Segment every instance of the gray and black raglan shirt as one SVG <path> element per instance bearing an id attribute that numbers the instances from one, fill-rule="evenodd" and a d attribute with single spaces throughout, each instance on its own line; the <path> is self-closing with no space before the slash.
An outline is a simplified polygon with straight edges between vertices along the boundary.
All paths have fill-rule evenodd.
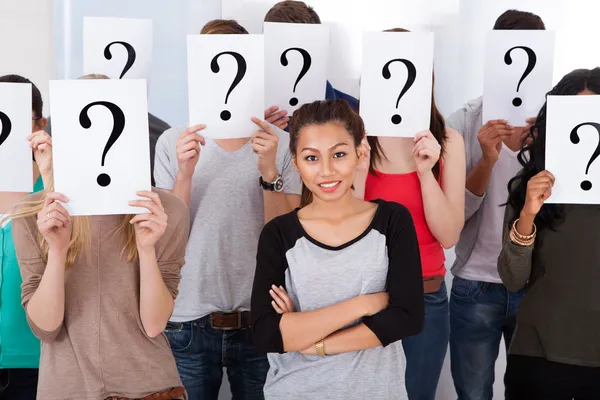
<path id="1" fill-rule="evenodd" d="M 332 247 L 319 242 L 305 232 L 295 211 L 275 219 L 265 226 L 260 236 L 251 306 L 253 319 L 254 341 L 259 351 L 268 353 L 270 367 L 264 389 L 266 399 L 407 399 L 404 381 L 405 359 L 400 339 L 421 332 L 424 321 L 424 300 L 421 265 L 418 243 L 412 218 L 405 206 L 377 199 L 378 207 L 370 226 L 359 237 L 338 247 Z M 294 303 L 296 312 L 305 312 L 327 307 L 361 295 L 388 291 L 390 304 L 385 310 L 356 322 L 365 324 L 381 340 L 382 346 L 365 350 L 321 357 L 284 352 L 282 336 L 279 326 L 281 316 L 272 309 L 269 291 L 272 284 L 284 286 Z"/>

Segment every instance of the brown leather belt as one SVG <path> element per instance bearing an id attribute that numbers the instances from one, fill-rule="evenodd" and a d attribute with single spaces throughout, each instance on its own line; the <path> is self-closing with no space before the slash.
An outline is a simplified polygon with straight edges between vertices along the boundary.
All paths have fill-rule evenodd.
<path id="1" fill-rule="evenodd" d="M 139 399 L 140 400 L 171 400 L 182 399 L 186 398 L 185 395 L 185 389 L 182 387 L 177 387 L 161 392 L 152 394 Z M 107 400 L 136 400 L 124 397 L 113 396 L 106 399 Z"/>
<path id="2" fill-rule="evenodd" d="M 435 276 L 424 278 L 423 279 L 424 289 L 424 293 L 433 293 L 439 291 L 441 287 L 442 282 L 444 281 L 444 276 L 442 275 L 438 275 L 440 276 Z"/>
<path id="3" fill-rule="evenodd" d="M 235 312 L 219 312 L 211 313 L 209 317 L 209 323 L 211 327 L 217 330 L 232 330 L 247 329 L 252 326 L 251 319 L 251 315 L 249 311 L 245 311 L 241 312 L 237 311 Z"/>

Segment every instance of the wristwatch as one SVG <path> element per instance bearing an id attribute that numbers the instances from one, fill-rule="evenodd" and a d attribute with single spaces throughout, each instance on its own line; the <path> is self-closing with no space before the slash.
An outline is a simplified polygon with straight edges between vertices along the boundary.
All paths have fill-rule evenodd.
<path id="1" fill-rule="evenodd" d="M 277 193 L 282 192 L 284 186 L 284 182 L 282 176 L 279 174 L 273 182 L 266 182 L 262 179 L 262 175 L 259 179 L 260 188 L 261 187 L 265 190 L 272 191 Z"/>

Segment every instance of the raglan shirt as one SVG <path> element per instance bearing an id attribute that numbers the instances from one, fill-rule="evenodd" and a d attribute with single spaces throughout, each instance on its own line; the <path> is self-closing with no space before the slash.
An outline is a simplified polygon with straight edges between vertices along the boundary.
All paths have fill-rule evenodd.
<path id="1" fill-rule="evenodd" d="M 264 389 L 266 399 L 300 399 L 315 398 L 340 399 L 407 399 L 404 381 L 405 358 L 400 340 L 420 332 L 424 322 L 424 298 L 420 257 L 416 233 L 410 212 L 403 206 L 396 203 L 374 200 L 378 205 L 374 218 L 366 231 L 352 241 L 337 247 L 327 246 L 310 237 L 304 230 L 295 211 L 277 218 L 267 224 L 261 233 L 257 256 L 257 264 L 252 296 L 253 334 L 254 342 L 260 352 L 268 353 L 270 367 Z M 382 346 L 365 350 L 321 357 L 284 352 L 282 336 L 279 326 L 281 318 L 272 308 L 269 290 L 272 284 L 284 286 L 298 313 L 324 308 L 362 295 L 388 291 L 390 305 L 383 311 L 354 323 L 364 323 L 381 340 Z"/>

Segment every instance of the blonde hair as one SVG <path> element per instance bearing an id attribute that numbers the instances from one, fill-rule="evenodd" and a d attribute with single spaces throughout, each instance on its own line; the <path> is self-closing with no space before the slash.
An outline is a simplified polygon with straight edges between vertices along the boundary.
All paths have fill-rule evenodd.
<path id="1" fill-rule="evenodd" d="M 91 243 L 91 230 L 89 217 L 83 216 L 71 217 L 72 231 L 66 259 L 66 268 L 71 267 L 75 262 L 78 255 L 82 252 L 89 260 Z M 130 222 L 134 215 L 124 215 L 122 220 L 119 225 L 115 228 L 114 235 L 122 235 L 125 239 L 125 243 L 121 255 L 125 255 L 128 262 L 135 262 L 138 258 L 138 254 L 134 227 Z M 39 200 L 25 201 L 20 202 L 16 208 L 17 211 L 11 215 L 11 219 L 24 218 L 37 215 L 43 208 L 47 193 L 54 191 L 54 185 L 51 180 L 46 188 L 42 191 L 42 195 Z M 42 257 L 46 262 L 48 258 L 49 246 L 38 229 L 36 238 L 39 246 L 42 251 Z"/>

